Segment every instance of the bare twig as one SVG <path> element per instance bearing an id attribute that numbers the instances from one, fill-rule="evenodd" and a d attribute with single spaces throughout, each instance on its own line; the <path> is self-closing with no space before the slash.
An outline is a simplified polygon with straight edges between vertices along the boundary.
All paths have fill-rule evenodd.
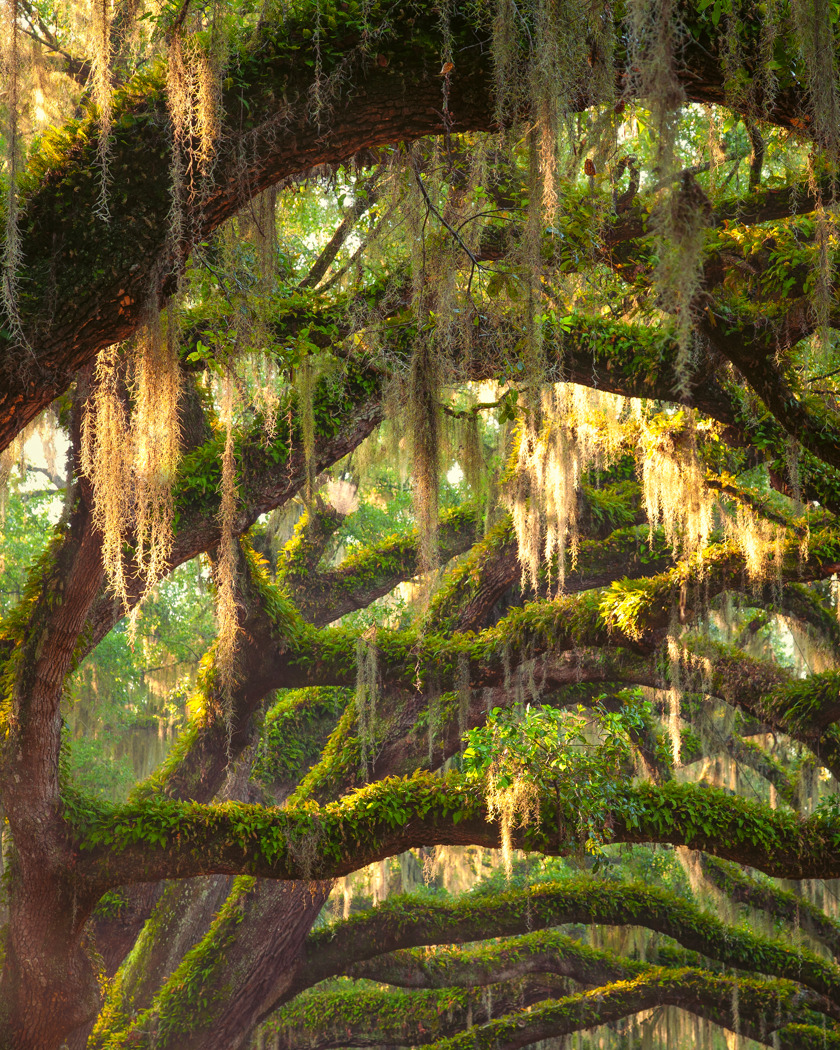
<path id="1" fill-rule="evenodd" d="M 471 292 L 472 281 L 475 270 L 485 271 L 489 269 L 482 264 L 463 240 L 459 233 L 443 216 L 433 203 L 419 173 L 415 167 L 414 175 L 422 194 L 429 213 L 433 214 L 441 224 L 451 235 L 459 246 L 471 261 L 471 270 L 467 290 L 468 296 Z"/>

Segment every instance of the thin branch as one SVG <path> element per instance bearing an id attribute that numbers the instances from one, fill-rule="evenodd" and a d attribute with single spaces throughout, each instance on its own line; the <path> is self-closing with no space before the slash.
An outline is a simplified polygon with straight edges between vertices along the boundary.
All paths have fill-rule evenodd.
<path id="1" fill-rule="evenodd" d="M 358 220 L 377 200 L 377 186 L 381 173 L 377 170 L 361 187 L 356 193 L 354 203 L 346 210 L 343 218 L 333 236 L 318 256 L 306 277 L 297 284 L 297 289 L 315 288 L 352 232 Z"/>
<path id="2" fill-rule="evenodd" d="M 60 56 L 65 60 L 64 73 L 79 84 L 83 89 L 87 86 L 92 70 L 91 60 L 78 58 L 62 48 L 56 36 L 45 22 L 38 11 L 31 6 L 28 0 L 19 0 L 19 7 L 29 23 L 29 30 L 24 26 L 19 27 L 23 33 L 38 43 L 49 52 Z"/>
<path id="3" fill-rule="evenodd" d="M 470 260 L 474 271 L 476 268 L 482 271 L 490 270 L 482 264 L 463 240 L 458 232 L 443 216 L 431 200 L 419 173 L 415 168 L 414 175 L 428 209 L 438 220 L 451 235 Z M 471 272 L 470 285 L 472 280 Z"/>

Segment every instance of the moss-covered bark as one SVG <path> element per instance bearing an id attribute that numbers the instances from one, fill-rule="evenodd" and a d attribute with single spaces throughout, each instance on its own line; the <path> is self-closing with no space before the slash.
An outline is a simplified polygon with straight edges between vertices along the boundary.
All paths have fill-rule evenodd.
<path id="1" fill-rule="evenodd" d="M 766 982 L 722 976 L 700 969 L 654 967 L 627 962 L 600 965 L 606 973 L 624 970 L 625 976 L 594 990 L 563 995 L 559 987 L 552 996 L 550 982 L 525 978 L 511 994 L 504 984 L 478 995 L 450 988 L 445 991 L 404 993 L 363 990 L 314 994 L 283 1010 L 265 1027 L 266 1035 L 284 1050 L 327 1050 L 334 1047 L 379 1045 L 385 1038 L 390 1046 L 430 1045 L 436 1047 L 520 1047 L 542 1039 L 567 1035 L 614 1021 L 653 1006 L 676 1005 L 768 1045 L 840 1046 L 840 1035 L 833 1026 L 825 1029 L 818 1023 L 809 1025 L 803 1043 L 784 1034 L 787 1025 L 818 1020 L 819 1000 L 788 982 Z M 583 960 L 579 976 L 584 984 L 598 969 L 591 959 Z M 737 1000 L 732 991 L 737 979 Z"/>
<path id="2" fill-rule="evenodd" d="M 562 883 L 544 884 L 529 891 L 464 902 L 435 904 L 404 898 L 310 936 L 295 988 L 342 974 L 416 989 L 479 985 L 512 979 L 525 973 L 548 972 L 572 977 L 583 983 L 601 983 L 630 977 L 631 970 L 620 970 L 627 963 L 581 945 L 550 928 L 571 923 L 643 927 L 670 937 L 692 952 L 738 970 L 798 981 L 831 1001 L 824 1009 L 840 1018 L 840 968 L 811 951 L 789 947 L 784 941 L 759 936 L 744 928 L 736 928 L 682 898 L 658 888 L 580 877 Z M 454 945 L 523 933 L 529 926 L 537 931 L 477 948 L 428 953 L 403 947 L 442 944 Z M 610 978 L 601 968 L 610 957 L 616 969 Z M 585 975 L 588 962 L 593 966 L 591 981 Z"/>
<path id="3" fill-rule="evenodd" d="M 233 802 L 207 805 L 156 798 L 129 803 L 114 810 L 89 807 L 74 814 L 80 837 L 79 877 L 101 890 L 135 882 L 209 874 L 253 874 L 269 878 L 326 880 L 345 875 L 361 866 L 429 842 L 447 845 L 471 844 L 500 848 L 501 832 L 488 818 L 487 805 L 469 781 L 418 774 L 411 778 L 382 780 L 322 808 L 305 803 L 283 811 Z M 702 850 L 784 878 L 839 877 L 840 867 L 836 847 L 840 839 L 840 818 L 829 809 L 804 818 L 707 787 L 674 783 L 623 787 L 618 791 L 607 833 L 610 841 L 635 843 L 662 842 Z M 561 856 L 581 848 L 578 803 L 555 791 L 543 797 L 540 824 L 517 830 L 512 839 L 515 845 Z"/>
<path id="4" fill-rule="evenodd" d="M 738 979 L 737 1014 L 733 989 L 736 979 L 693 969 L 674 970 L 656 968 L 632 981 L 621 982 L 547 1002 L 535 1008 L 525 1017 L 514 1014 L 499 1018 L 476 1030 L 430 1044 L 437 1050 L 512 1050 L 538 1041 L 605 1024 L 655 1006 L 674 1005 L 767 1045 L 783 1047 L 787 1050 L 839 1046 L 840 1036 L 834 1030 L 800 1022 L 814 1002 L 808 994 L 802 995 L 795 984 Z"/>

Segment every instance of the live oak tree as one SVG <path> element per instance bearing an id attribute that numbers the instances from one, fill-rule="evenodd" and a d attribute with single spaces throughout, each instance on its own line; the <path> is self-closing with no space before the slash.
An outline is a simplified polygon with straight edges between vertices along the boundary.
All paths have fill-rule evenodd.
<path id="1" fill-rule="evenodd" d="M 70 441 L 64 511 L 1 625 L 5 921 L 0 1002 L 4 1047 L 244 1046 L 254 1034 L 283 1046 L 446 1045 L 522 1046 L 672 1006 L 769 1046 L 840 1044 L 838 925 L 825 908 L 771 881 L 840 879 L 836 578 L 840 503 L 834 274 L 838 88 L 835 8 L 826 2 L 465 5 L 174 6 L 138 21 L 139 5 L 97 4 L 82 22 L 19 0 L 5 2 L 6 158 L 0 443 L 9 450 L 50 405 Z M 71 675 L 168 574 L 203 554 L 214 577 L 219 635 L 202 662 L 188 724 L 162 766 L 113 806 L 82 791 L 62 753 L 62 702 Z M 463 846 L 522 851 L 613 871 L 525 884 L 455 900 L 402 899 L 323 925 L 334 880 L 410 850 Z M 339 554 L 356 515 L 349 478 L 363 484 L 368 464 L 409 445 L 416 526 Z M 713 914 L 685 896 L 621 877 L 641 843 L 675 846 L 695 882 L 770 918 L 772 937 Z M 77 117 L 30 137 L 34 78 L 22 42 L 36 36 L 35 55 L 65 87 Z M 320 222 L 340 190 L 344 209 L 308 259 L 291 251 L 292 198 L 306 177 Z M 411 579 L 419 591 L 405 624 L 351 618 Z M 642 928 L 646 956 L 568 936 L 580 926 Z M 761 640 L 784 630 L 826 668 L 799 676 Z M 720 756 L 762 785 L 750 799 L 702 779 Z M 301 499 L 306 508 L 289 543 L 272 546 L 264 517 Z M 441 506 L 441 479 L 455 458 L 474 499 Z"/>

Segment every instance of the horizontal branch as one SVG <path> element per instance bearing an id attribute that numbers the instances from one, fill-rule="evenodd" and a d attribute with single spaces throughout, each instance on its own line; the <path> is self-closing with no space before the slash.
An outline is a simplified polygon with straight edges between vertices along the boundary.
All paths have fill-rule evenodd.
<path id="1" fill-rule="evenodd" d="M 547 1039 L 601 1026 L 655 1007 L 670 1005 L 679 1007 L 723 1027 L 768 1045 L 781 1047 L 785 1050 L 805 1050 L 840 1047 L 840 1034 L 817 1026 L 796 1024 L 812 1004 L 811 996 L 786 982 L 765 982 L 712 974 L 703 970 L 655 968 L 632 981 L 620 982 L 545 1003 L 524 1014 L 514 1013 L 465 1032 L 458 1036 L 428 1044 L 436 1050 L 514 1050 Z"/>
<path id="2" fill-rule="evenodd" d="M 322 808 L 310 802 L 284 811 L 237 803 L 202 805 L 157 797 L 112 809 L 85 807 L 69 813 L 79 836 L 78 874 L 94 898 L 115 885 L 207 874 L 251 874 L 274 879 L 328 880 L 421 845 L 477 845 L 498 849 L 503 841 L 499 826 L 488 819 L 487 805 L 472 781 L 418 774 L 411 778 L 382 780 Z M 804 818 L 730 795 L 719 789 L 672 783 L 617 787 L 608 835 L 609 842 L 681 844 L 785 878 L 840 877 L 840 816 L 826 809 Z M 561 792 L 545 793 L 540 824 L 513 832 L 513 846 L 561 856 L 580 849 L 579 803 Z"/>
<path id="3" fill-rule="evenodd" d="M 370 46 L 368 23 L 337 5 L 319 35 L 321 59 L 317 72 L 302 58 L 312 43 L 307 12 L 281 25 L 265 23 L 232 46 L 236 69 L 222 73 L 224 118 L 210 188 L 183 207 L 188 242 L 174 246 L 169 235 L 171 144 L 162 66 L 143 72 L 118 92 L 114 105 L 110 168 L 114 180 L 108 225 L 97 219 L 94 206 L 99 190 L 96 165 L 97 127 L 94 115 L 57 131 L 32 160 L 22 190 L 20 308 L 23 328 L 29 334 L 31 369 L 16 367 L 22 352 L 7 333 L 0 343 L 0 449 L 67 387 L 75 371 L 92 360 L 98 349 L 128 338 L 142 321 L 150 293 L 156 305 L 170 294 L 191 243 L 204 238 L 260 191 L 320 164 L 336 164 L 365 149 L 433 134 L 497 128 L 490 28 L 456 6 L 446 26 L 454 62 L 447 84 L 446 116 L 442 111 L 440 71 L 441 29 L 435 13 L 389 11 L 387 26 Z M 685 12 L 693 32 L 685 32 L 678 73 L 689 101 L 758 109 L 764 118 L 807 135 L 802 116 L 808 106 L 796 81 L 763 99 L 760 90 L 727 99 L 728 69 L 719 34 L 706 16 Z M 577 72 L 578 90 L 563 103 L 580 111 L 595 102 L 595 82 L 606 71 L 585 65 Z M 316 76 L 331 85 L 327 118 L 311 106 Z M 745 68 L 761 66 L 761 41 L 753 37 L 742 42 Z M 615 68 L 606 72 L 626 92 L 624 54 L 617 47 Z M 241 157 L 250 158 L 244 172 Z"/>
<path id="4" fill-rule="evenodd" d="M 294 1001 L 281 1009 L 265 1024 L 263 1030 L 280 1050 L 331 1050 L 342 1047 L 414 1046 L 426 1044 L 488 1022 L 495 1016 L 526 1008 L 568 991 L 568 982 L 559 977 L 539 976 L 525 978 L 512 984 L 497 984 L 491 992 L 453 988 L 431 991 L 396 992 L 351 987 L 345 991 L 317 992 Z"/>
<path id="5" fill-rule="evenodd" d="M 585 877 L 537 886 L 525 893 L 517 890 L 498 897 L 433 904 L 405 897 L 311 934 L 295 983 L 296 992 L 325 979 L 342 974 L 416 988 L 438 988 L 493 983 L 527 973 L 548 972 L 571 977 L 566 965 L 583 966 L 576 944 L 549 927 L 571 924 L 642 927 L 670 937 L 687 949 L 732 968 L 798 981 L 830 1000 L 829 1013 L 840 1019 L 840 968 L 806 949 L 800 950 L 724 922 L 683 898 L 657 887 Z M 538 931 L 470 951 L 427 953 L 411 949 L 430 945 L 459 944 L 519 934 L 529 928 Z M 617 969 L 610 977 L 598 968 L 590 984 L 630 976 Z M 599 967 L 604 963 L 593 949 L 584 950 Z"/>
<path id="6" fill-rule="evenodd" d="M 632 1015 L 652 1006 L 677 1005 L 726 1028 L 776 1047 L 776 1033 L 794 1021 L 812 1020 L 820 1005 L 818 997 L 798 989 L 792 982 L 772 982 L 723 976 L 698 968 L 672 969 L 619 958 L 571 942 L 567 968 L 572 979 L 588 985 L 602 973 L 606 980 L 592 991 L 552 997 L 550 984 L 526 977 L 511 988 L 505 984 L 486 988 L 481 994 L 451 987 L 441 991 L 396 992 L 357 988 L 311 994 L 281 1009 L 263 1027 L 263 1033 L 282 1050 L 324 1050 L 381 1045 L 452 1047 L 523 1046 L 537 1040 L 589 1029 Z M 825 1035 L 825 1046 L 840 1047 L 840 1032 L 812 1024 L 814 1034 Z M 778 1045 L 792 1046 L 790 1038 Z M 607 1004 L 603 1015 L 597 1007 Z M 771 1002 L 776 1012 L 767 1012 Z"/>

